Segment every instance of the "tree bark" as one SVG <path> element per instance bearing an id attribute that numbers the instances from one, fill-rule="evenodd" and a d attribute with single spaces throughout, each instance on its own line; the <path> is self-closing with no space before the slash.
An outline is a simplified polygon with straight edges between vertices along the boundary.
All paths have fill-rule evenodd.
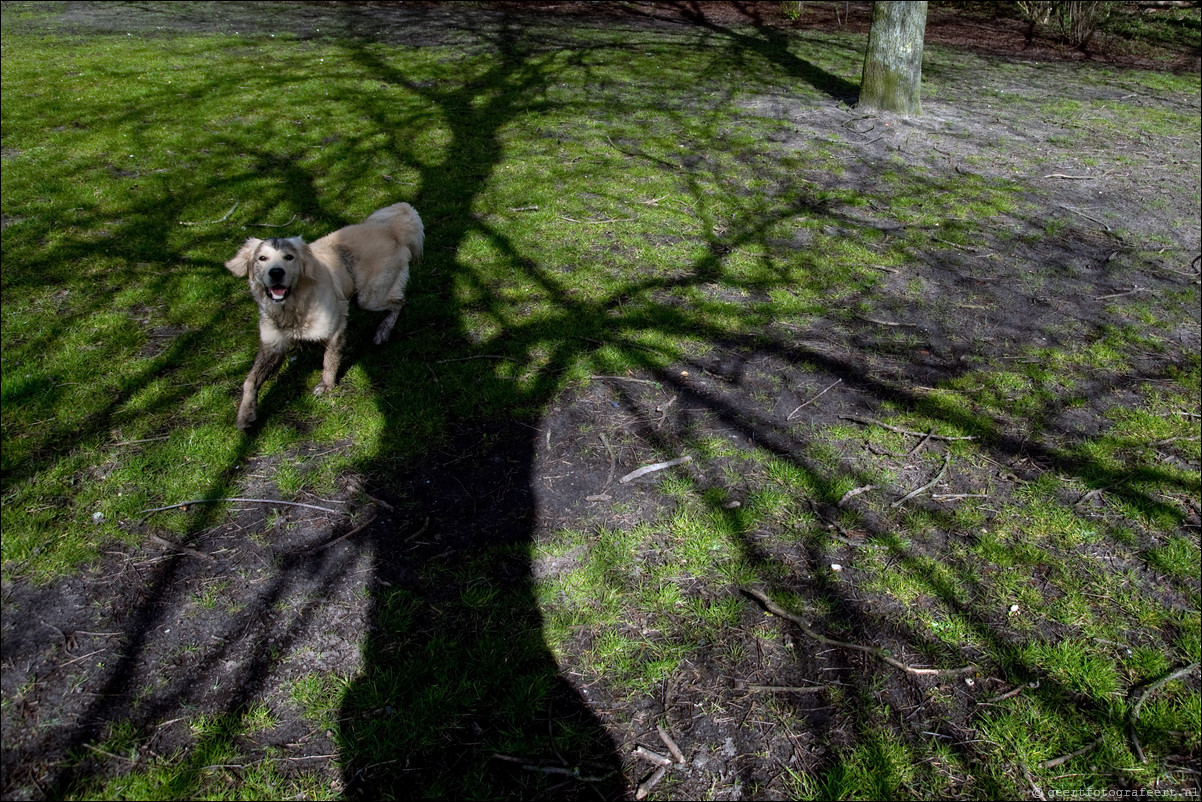
<path id="1" fill-rule="evenodd" d="M 858 108 L 888 111 L 906 115 L 917 115 L 921 112 L 920 91 L 923 43 L 928 2 L 875 2 L 864 64 Z"/>

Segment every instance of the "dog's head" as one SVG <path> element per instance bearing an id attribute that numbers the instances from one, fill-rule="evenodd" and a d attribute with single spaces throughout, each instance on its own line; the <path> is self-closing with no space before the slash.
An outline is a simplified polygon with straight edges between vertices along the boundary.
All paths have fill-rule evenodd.
<path id="1" fill-rule="evenodd" d="M 241 247 L 235 257 L 225 263 L 226 268 L 237 276 L 244 277 L 248 275 L 254 294 L 277 304 L 285 302 L 303 274 L 308 260 L 308 247 L 300 236 L 287 239 L 279 238 L 266 239 L 250 238 Z"/>

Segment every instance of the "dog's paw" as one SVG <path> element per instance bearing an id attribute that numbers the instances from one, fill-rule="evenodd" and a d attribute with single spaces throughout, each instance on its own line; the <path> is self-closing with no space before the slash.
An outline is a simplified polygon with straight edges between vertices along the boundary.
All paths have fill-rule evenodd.
<path id="1" fill-rule="evenodd" d="M 240 409 L 238 414 L 236 423 L 237 427 L 244 432 L 250 429 L 253 424 L 257 419 L 256 410 L 252 409 Z"/>
<path id="2" fill-rule="evenodd" d="M 312 392 L 313 396 L 319 396 L 323 395 L 332 389 L 332 386 L 323 381 L 315 386 Z"/>
<path id="3" fill-rule="evenodd" d="M 380 345 L 388 341 L 392 330 L 385 331 L 381 328 L 375 335 L 373 339 L 374 345 Z"/>

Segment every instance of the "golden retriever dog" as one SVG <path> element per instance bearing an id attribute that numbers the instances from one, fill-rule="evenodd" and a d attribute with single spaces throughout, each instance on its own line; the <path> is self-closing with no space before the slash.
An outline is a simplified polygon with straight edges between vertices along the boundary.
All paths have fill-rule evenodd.
<path id="1" fill-rule="evenodd" d="M 363 223 L 347 226 L 307 245 L 302 238 L 248 239 L 225 267 L 238 277 L 248 277 L 250 289 L 259 307 L 260 349 L 243 386 L 236 426 L 246 431 L 256 419 L 258 393 L 266 379 L 276 371 L 294 341 L 325 342 L 322 379 L 312 392 L 319 395 L 335 386 L 345 338 L 350 297 L 357 296 L 357 305 L 366 310 L 387 312 L 373 339 L 377 345 L 387 341 L 402 309 L 411 265 L 421 260 L 424 241 L 424 226 L 414 207 L 402 202 L 374 212 Z"/>

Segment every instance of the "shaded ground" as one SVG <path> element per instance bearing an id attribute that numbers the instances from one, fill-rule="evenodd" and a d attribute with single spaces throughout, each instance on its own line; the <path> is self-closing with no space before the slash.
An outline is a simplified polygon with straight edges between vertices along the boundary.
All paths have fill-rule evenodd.
<path id="1" fill-rule="evenodd" d="M 338 498 L 305 500 L 340 512 L 248 503 L 228 517 L 203 518 L 185 550 L 156 538 L 153 517 L 130 524 L 148 537 L 141 549 L 116 549 L 87 575 L 44 588 L 13 581 L 3 587 L 4 797 L 45 799 L 68 792 L 109 759 L 92 745 L 115 720 L 132 722 L 131 751 L 116 757 L 135 766 L 195 744 L 189 710 L 240 716 L 264 700 L 284 725 L 237 738 L 241 749 L 276 757 L 350 795 L 429 793 L 454 774 L 489 771 L 493 786 L 524 797 L 628 797 L 652 767 L 631 753 L 637 743 L 664 752 L 654 725 L 664 719 L 687 759 L 660 788 L 675 798 L 787 798 L 786 771 L 816 771 L 826 745 L 853 737 L 853 714 L 800 695 L 783 704 L 813 728 L 784 735 L 750 686 L 837 683 L 860 689 L 868 658 L 832 649 L 797 660 L 798 633 L 778 621 L 779 639 L 766 643 L 752 632 L 764 616 L 753 603 L 726 641 L 742 648 L 741 661 L 703 660 L 645 699 L 619 697 L 551 659 L 541 642 L 531 582 L 571 567 L 572 556 L 538 559 L 538 544 L 562 528 L 624 529 L 671 507 L 652 479 L 621 484 L 614 478 L 713 436 L 806 463 L 801 441 L 807 429 L 878 416 L 886 401 L 922 407 L 929 386 L 1039 342 L 1054 347 L 1099 337 L 1126 294 L 1172 294 L 1197 283 L 1197 145 L 1151 134 L 1142 142 L 1099 142 L 1098 153 L 1128 153 L 1133 161 L 1092 182 L 1054 177 L 1090 173 L 1089 153 L 1059 153 L 1042 174 L 1023 174 L 1049 214 L 1069 223 L 1050 236 L 1024 216 L 1001 226 L 1016 236 L 935 253 L 917 253 L 905 277 L 892 275 L 880 293 L 894 302 L 890 319 L 848 316 L 806 329 L 775 325 L 754 338 L 717 341 L 703 357 L 635 377 L 601 379 L 556 398 L 540 421 L 466 421 L 419 465 L 349 480 Z M 797 123 L 783 150 L 835 133 L 860 136 L 863 156 L 839 180 L 840 186 L 871 186 L 878 164 L 898 155 L 953 176 L 963 170 L 1007 181 L 1059 132 L 1036 115 L 1006 116 L 968 86 L 962 95 L 934 99 L 921 119 L 886 126 L 837 103 L 801 109 L 786 96 L 762 96 L 756 109 Z M 453 742 L 416 744 L 410 754 L 381 757 L 372 742 L 412 736 L 389 732 L 387 707 L 366 712 L 355 703 L 368 683 L 389 681 L 391 665 L 429 648 L 462 653 L 462 664 L 483 700 L 506 692 L 473 666 L 513 660 L 544 685 L 546 717 L 518 722 L 546 748 L 514 763 L 479 752 L 515 722 L 500 709 L 470 704 Z M 1040 440 L 1028 443 L 1020 420 L 993 449 L 994 467 L 947 478 L 944 493 L 988 492 L 1003 499 L 1044 471 L 1073 471 L 1057 449 L 1101 430 L 1104 412 L 1141 382 L 1170 381 L 1173 364 L 1201 347 L 1197 310 L 1127 374 L 1101 374 L 1047 414 Z M 702 26 L 718 33 L 776 11 L 778 4 L 547 4 L 535 11 L 499 4 L 475 11 L 477 26 L 521 12 L 570 25 Z M 429 44 L 476 40 L 445 5 L 364 3 L 352 15 L 320 3 L 298 8 L 288 26 L 303 36 L 355 33 Z M 877 694 L 919 731 L 935 728 L 948 738 L 970 742 L 976 701 L 1025 678 L 985 676 L 979 688 L 948 682 L 945 702 L 927 708 L 923 689 L 936 681 L 890 675 Z M 969 19 L 937 8 L 928 24 L 928 40 L 1020 59 L 1087 57 L 1027 38 L 1024 27 L 1008 19 Z M 889 610 L 852 582 L 836 618 L 912 662 L 974 659 L 893 629 Z M 848 560 L 853 544 L 880 532 L 867 513 L 860 528 L 827 545 L 783 544 L 773 531 L 751 533 L 741 547 L 758 563 L 785 562 L 805 578 Z M 320 670 L 358 678 L 340 715 L 314 728 L 296 702 L 296 682 Z M 56 23 L 81 31 L 133 29 L 154 36 L 159 10 L 131 17 L 105 6 L 71 2 Z M 850 471 L 890 465 L 914 487 L 929 477 L 913 454 L 878 453 L 852 438 L 841 456 Z M 246 30 L 262 21 L 245 5 L 171 13 L 170 26 Z M 727 499 L 733 515 L 754 487 L 723 472 L 720 457 L 677 469 Z M 866 26 L 865 7 L 810 4 L 800 26 Z M 276 497 L 269 462 L 241 465 L 247 498 Z M 1129 564 L 1136 581 L 1163 585 L 1164 604 L 1183 605 L 1197 588 L 1175 587 L 1142 564 Z M 1140 95 L 1149 104 L 1165 103 L 1154 91 L 1119 81 L 1095 87 L 1096 98 Z M 462 600 L 480 585 L 510 601 L 481 613 Z M 1184 495 L 1163 501 L 1198 526 L 1199 501 Z M 916 280 L 927 299 L 953 299 L 970 308 L 911 305 Z M 1119 65 L 1146 66 L 1144 57 L 1092 54 L 1089 58 Z M 196 773 L 243 770 L 198 758 Z M 937 556 L 942 543 L 914 542 L 915 554 Z M 418 689 L 397 689 L 397 704 L 417 704 Z M 1158 238 L 1171 244 L 1157 257 L 1141 244 Z M 848 225 L 878 223 L 870 206 Z M 1153 197 L 1170 206 L 1162 215 L 1146 213 Z M 1182 54 L 1179 66 L 1197 69 L 1197 52 Z M 394 639 L 394 617 L 405 616 L 404 639 Z M 581 633 L 574 647 L 585 652 L 594 633 Z M 582 767 L 585 780 L 563 775 L 566 767 Z M 504 625 L 506 638 L 498 646 L 488 635 Z M 507 542 L 515 551 L 480 551 Z M 1164 460 L 1184 458 L 1167 445 Z"/>

